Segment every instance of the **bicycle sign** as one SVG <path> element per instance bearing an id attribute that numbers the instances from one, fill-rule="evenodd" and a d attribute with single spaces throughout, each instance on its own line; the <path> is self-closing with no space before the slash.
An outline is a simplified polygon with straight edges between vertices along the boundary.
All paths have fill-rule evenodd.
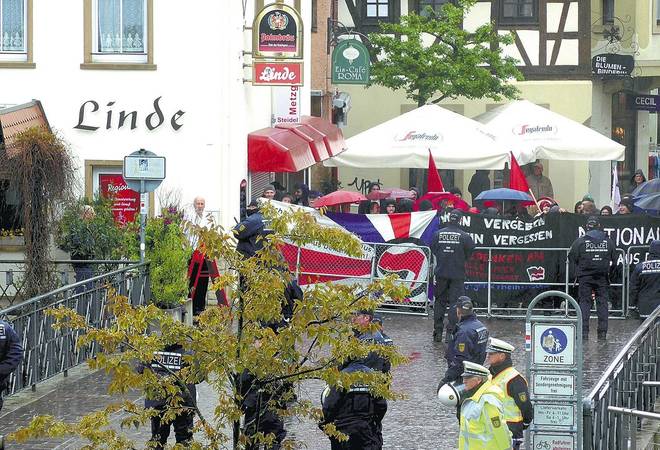
<path id="1" fill-rule="evenodd" d="M 547 434 L 543 434 L 535 433 L 533 436 L 532 448 L 536 450 L 560 450 L 573 449 L 575 444 L 574 439 L 575 439 L 575 435 Z"/>

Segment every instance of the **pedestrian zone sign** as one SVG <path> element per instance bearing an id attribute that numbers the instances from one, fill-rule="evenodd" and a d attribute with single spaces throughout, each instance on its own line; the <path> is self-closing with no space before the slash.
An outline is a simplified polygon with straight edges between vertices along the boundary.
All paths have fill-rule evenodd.
<path id="1" fill-rule="evenodd" d="M 575 364 L 575 325 L 571 324 L 564 325 L 541 323 L 533 323 L 533 330 L 534 341 L 533 352 L 533 363 L 538 365 L 569 366 Z"/>

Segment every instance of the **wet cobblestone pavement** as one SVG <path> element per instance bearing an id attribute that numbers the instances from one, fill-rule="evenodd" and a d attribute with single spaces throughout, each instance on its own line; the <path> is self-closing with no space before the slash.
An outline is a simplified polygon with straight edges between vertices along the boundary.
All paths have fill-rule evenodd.
<path id="1" fill-rule="evenodd" d="M 456 449 L 457 440 L 457 423 L 454 411 L 440 405 L 435 399 L 435 388 L 446 367 L 443 356 L 445 343 L 432 343 L 432 319 L 416 316 L 384 315 L 384 327 L 402 353 L 411 357 L 411 362 L 394 370 L 394 389 L 406 395 L 406 400 L 391 402 L 383 424 L 384 450 L 432 450 Z M 0 434 L 6 434 L 27 423 L 33 415 L 48 414 L 68 420 L 74 420 L 87 412 L 105 405 L 111 400 L 106 391 L 107 380 L 101 372 L 50 381 L 47 386 L 38 386 L 39 398 L 30 393 L 7 399 L 5 407 L 0 414 Z M 627 341 L 639 324 L 636 320 L 611 320 L 607 343 L 595 340 L 595 322 L 592 326 L 592 336 L 585 346 L 584 377 L 585 395 L 621 347 Z M 525 354 L 522 350 L 524 341 L 524 320 L 484 320 L 494 337 L 501 338 L 515 345 L 514 364 L 522 372 L 525 367 Z M 330 449 L 327 439 L 314 423 L 294 421 L 287 423 L 288 435 L 300 441 L 302 447 L 314 450 Z M 10 442 L 6 449 L 80 449 L 85 442 L 71 438 L 36 441 L 20 445 Z M 211 414 L 214 396 L 207 384 L 199 386 L 200 405 L 208 418 Z M 318 404 L 323 386 L 318 382 L 309 382 L 300 388 L 300 396 L 309 398 Z M 145 427 L 128 433 L 141 449 L 149 436 L 149 429 Z M 118 424 L 121 416 L 114 416 L 113 423 Z M 131 399 L 139 399 L 137 393 Z"/>

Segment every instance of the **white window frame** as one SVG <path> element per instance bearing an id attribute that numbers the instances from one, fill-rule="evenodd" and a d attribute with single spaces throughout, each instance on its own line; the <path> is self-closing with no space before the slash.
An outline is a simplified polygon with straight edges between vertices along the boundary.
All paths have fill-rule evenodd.
<path id="1" fill-rule="evenodd" d="M 92 53 L 91 51 L 92 62 L 113 63 L 148 63 L 148 55 L 147 51 L 140 53 L 120 53 L 99 52 L 98 31 L 98 0 L 92 0 L 92 22 L 91 26 L 92 38 Z M 148 3 L 147 0 L 141 0 L 143 3 L 143 16 L 144 30 L 143 47 L 148 50 L 148 42 L 149 26 L 147 14 Z M 123 16 L 120 10 L 120 17 Z M 123 6 L 123 0 L 121 4 Z"/>
<path id="2" fill-rule="evenodd" d="M 652 27 L 651 27 L 653 34 L 660 34 L 660 7 L 659 0 L 653 0 L 652 9 Z"/>
<path id="3" fill-rule="evenodd" d="M 6 61 L 15 62 L 28 62 L 28 56 L 28 2 L 27 0 L 23 0 L 23 50 L 17 51 L 3 50 L 0 45 L 0 62 Z M 3 37 L 4 32 L 2 29 L 2 16 L 3 0 L 0 0 L 0 44 Z"/>

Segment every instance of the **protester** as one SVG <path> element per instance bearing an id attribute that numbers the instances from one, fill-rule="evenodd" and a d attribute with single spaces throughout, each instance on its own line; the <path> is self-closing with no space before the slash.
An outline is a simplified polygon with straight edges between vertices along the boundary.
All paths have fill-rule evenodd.
<path id="1" fill-rule="evenodd" d="M 397 207 L 397 211 L 395 212 L 404 213 L 413 212 L 413 202 L 412 200 L 403 198 L 399 200 L 399 203 Z"/>
<path id="2" fill-rule="evenodd" d="M 321 400 L 323 417 L 319 425 L 321 429 L 328 424 L 334 424 L 337 430 L 348 436 L 348 441 L 340 441 L 332 437 L 330 439 L 332 450 L 382 450 L 382 440 L 379 436 L 378 424 L 381 423 L 387 411 L 387 403 L 385 399 L 374 396 L 366 385 L 355 383 L 346 390 L 335 388 L 325 388 Z M 361 359 L 349 363 L 341 372 L 347 374 L 354 374 L 359 372 L 368 373 L 374 372 Z"/>
<path id="3" fill-rule="evenodd" d="M 268 185 L 264 188 L 263 192 L 262 197 L 268 199 L 273 200 L 276 194 L 276 190 L 274 186 L 272 185 Z"/>
<path id="4" fill-rule="evenodd" d="M 576 203 L 574 207 L 574 213 L 577 214 L 582 214 L 583 203 L 581 200 L 577 202 Z"/>
<path id="5" fill-rule="evenodd" d="M 297 183 L 294 187 L 294 199 L 293 203 L 302 206 L 310 206 L 309 197 L 309 188 L 306 184 L 302 183 Z"/>
<path id="6" fill-rule="evenodd" d="M 491 189 L 491 182 L 489 178 L 489 170 L 477 170 L 470 180 L 468 187 L 468 191 L 470 192 L 473 204 L 477 196 L 482 192 Z"/>
<path id="7" fill-rule="evenodd" d="M 309 191 L 308 198 L 308 206 L 309 206 L 313 207 L 316 200 L 321 197 L 321 193 L 317 191 Z"/>
<path id="8" fill-rule="evenodd" d="M 632 204 L 625 202 L 622 201 L 619 206 L 617 213 L 619 215 L 623 215 L 632 214 L 633 208 Z"/>
<path id="9" fill-rule="evenodd" d="M 536 198 L 547 197 L 553 198 L 554 194 L 551 181 L 543 175 L 543 166 L 541 162 L 535 162 L 532 168 L 532 173 L 526 177 L 527 182 L 530 189 Z"/>
<path id="10" fill-rule="evenodd" d="M 479 364 L 465 362 L 462 377 L 467 393 L 461 407 L 460 420 L 459 449 L 480 450 L 509 450 L 512 446 L 511 432 L 505 424 L 505 419 L 502 408 L 504 394 L 491 380 L 489 370 Z"/>
<path id="11" fill-rule="evenodd" d="M 637 168 L 631 178 L 631 184 L 630 188 L 631 192 L 636 188 L 643 183 L 647 181 L 645 176 L 642 170 Z"/>
<path id="12" fill-rule="evenodd" d="M 380 206 L 379 202 L 373 201 L 370 205 L 370 214 L 379 214 L 380 212 Z"/>
<path id="13" fill-rule="evenodd" d="M 609 276 L 611 268 L 616 268 L 616 247 L 613 241 L 602 231 L 600 222 L 597 216 L 590 216 L 587 221 L 586 227 L 587 231 L 585 235 L 576 239 L 569 252 L 568 259 L 576 268 L 576 276 L 579 284 L 578 293 L 582 315 L 583 325 L 582 329 L 583 339 L 589 339 L 589 320 L 591 307 L 593 303 L 592 294 L 595 294 L 598 320 L 598 340 L 605 340 L 607 335 L 608 323 Z"/>
<path id="14" fill-rule="evenodd" d="M 459 198 L 462 198 L 462 191 L 457 187 L 451 187 L 448 192 L 454 195 Z"/>
<path id="15" fill-rule="evenodd" d="M 451 342 L 451 336 L 455 330 L 457 319 L 454 315 L 455 304 L 464 293 L 465 271 L 465 264 L 475 247 L 474 242 L 469 234 L 459 228 L 460 221 L 463 217 L 463 213 L 455 208 L 449 215 L 449 224 L 435 232 L 431 240 L 431 252 L 435 260 L 434 311 L 434 328 L 433 337 L 436 342 L 442 342 L 444 315 L 449 306 L 447 330 L 447 342 Z"/>
<path id="16" fill-rule="evenodd" d="M 422 200 L 419 204 L 419 211 L 428 211 L 433 210 L 433 205 L 431 201 L 426 199 L 424 200 Z"/>
<path id="17" fill-rule="evenodd" d="M 9 376 L 16 370 L 23 359 L 23 349 L 20 338 L 10 323 L 0 319 L 0 411 L 2 410 L 3 402 L 3 394 L 7 387 Z M 0 435 L 0 449 L 4 449 L 4 436 Z"/>
<path id="18" fill-rule="evenodd" d="M 412 197 L 413 202 L 417 200 L 420 196 L 420 192 L 418 188 L 414 186 L 411 186 L 409 190 L 413 193 L 413 199 Z"/>
<path id="19" fill-rule="evenodd" d="M 384 202 L 385 209 L 384 213 L 389 214 L 394 214 L 396 211 L 396 204 L 394 200 L 392 199 L 386 199 Z"/>
<path id="20" fill-rule="evenodd" d="M 177 382 L 176 378 L 181 370 L 187 366 L 183 356 L 191 354 L 185 350 L 179 343 L 165 346 L 163 350 L 154 352 L 152 362 L 140 364 L 137 371 L 141 373 L 149 369 L 160 379 L 166 379 L 172 377 L 173 384 L 181 388 L 177 394 L 182 400 L 181 406 L 185 409 L 170 420 L 165 418 L 167 411 L 167 405 L 171 403 L 170 393 L 163 395 L 156 395 L 146 392 L 144 404 L 145 408 L 153 408 L 158 412 L 151 419 L 151 441 L 153 449 L 160 450 L 165 448 L 170 433 L 170 429 L 173 425 L 177 444 L 187 445 L 193 438 L 193 424 L 194 414 L 193 409 L 196 404 L 196 386 L 192 382 L 184 385 Z"/>
<path id="21" fill-rule="evenodd" d="M 556 202 L 551 198 L 545 197 L 541 197 L 543 198 L 538 199 L 539 213 L 546 214 L 548 213 L 551 207 L 556 205 Z"/>
<path id="22" fill-rule="evenodd" d="M 599 211 L 591 198 L 587 197 L 586 199 L 583 199 L 582 204 L 582 210 L 581 214 L 589 216 L 595 215 L 599 215 Z"/>
<path id="23" fill-rule="evenodd" d="M 359 203 L 358 208 L 358 214 L 368 214 L 370 213 L 371 205 L 372 202 L 369 200 L 364 200 Z"/>
<path id="24" fill-rule="evenodd" d="M 486 351 L 489 370 L 492 375 L 492 382 L 501 389 L 504 395 L 503 412 L 507 425 L 512 434 L 513 442 L 513 450 L 519 450 L 523 442 L 523 431 L 528 428 L 533 420 L 534 414 L 533 408 L 530 398 L 528 384 L 524 377 L 514 368 L 511 357 L 514 347 L 506 342 L 491 337 Z"/>
<path id="25" fill-rule="evenodd" d="M 294 198 L 292 194 L 288 193 L 284 193 L 286 194 L 283 194 L 280 200 L 281 202 L 289 204 L 293 203 Z"/>
<path id="26" fill-rule="evenodd" d="M 486 357 L 486 352 L 489 336 L 489 331 L 481 321 L 479 321 L 474 313 L 473 304 L 470 298 L 466 296 L 461 296 L 455 306 L 455 312 L 458 318 L 458 324 L 452 339 L 447 346 L 445 357 L 448 366 L 445 374 L 438 385 L 438 391 L 444 384 L 457 381 L 460 377 L 463 369 L 463 363 L 467 361 L 472 363 L 483 364 Z"/>
<path id="27" fill-rule="evenodd" d="M 640 317 L 643 318 L 648 317 L 660 304 L 660 240 L 655 240 L 651 242 L 647 260 L 642 262 L 637 263 L 630 279 L 630 306 L 636 306 Z"/>
<path id="28" fill-rule="evenodd" d="M 371 182 L 368 187 L 368 193 L 371 193 L 375 191 L 379 191 L 381 190 L 381 186 L 380 183 L 376 182 Z"/>
<path id="29" fill-rule="evenodd" d="M 613 214 L 613 210 L 612 209 L 609 205 L 606 205 L 601 208 L 600 213 L 601 216 L 610 216 Z"/>

